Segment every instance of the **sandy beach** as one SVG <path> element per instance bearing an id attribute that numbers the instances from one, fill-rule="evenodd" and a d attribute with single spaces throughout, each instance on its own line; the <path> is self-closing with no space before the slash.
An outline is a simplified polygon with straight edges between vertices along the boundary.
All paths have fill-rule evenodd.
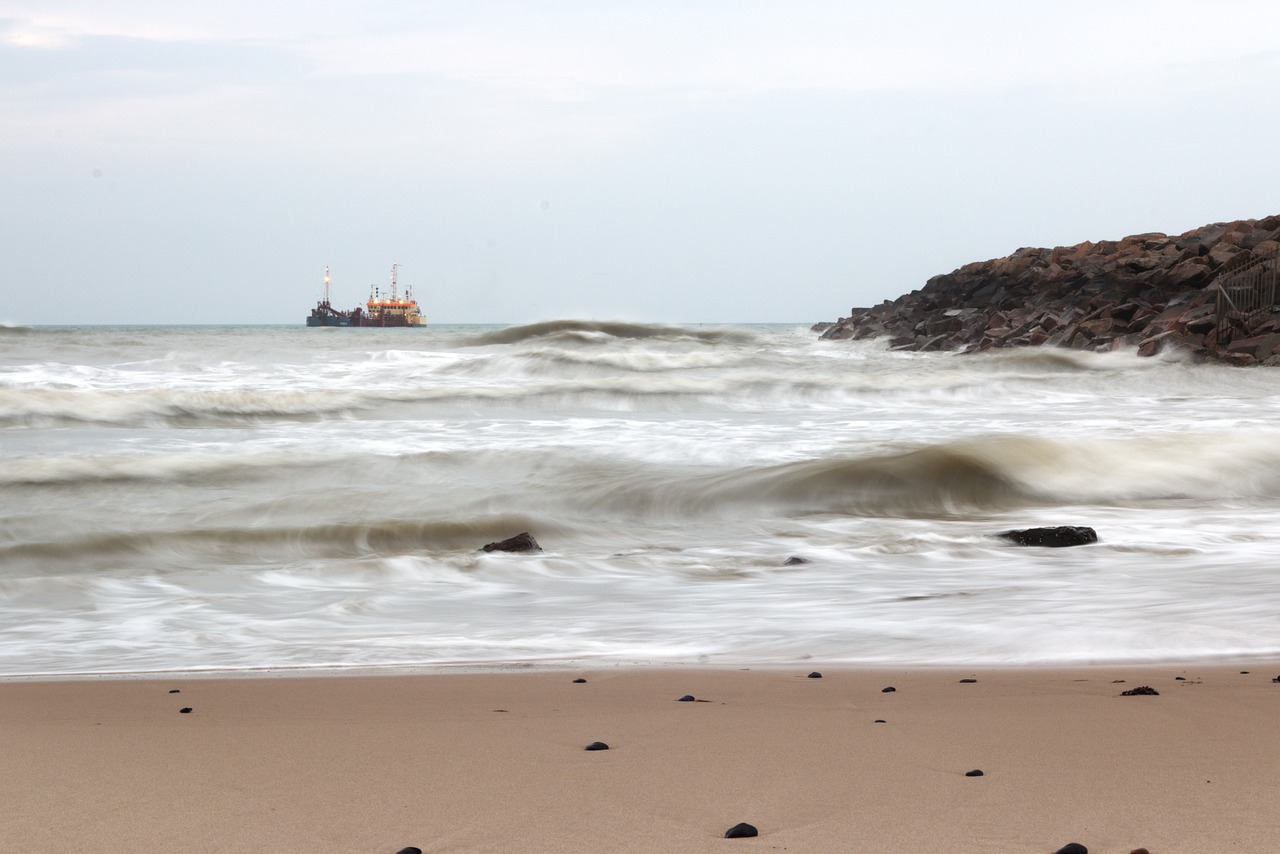
<path id="1" fill-rule="evenodd" d="M 1274 809 L 1280 789 L 1280 741 L 1275 732 L 1280 665 L 1278 664 L 960 670 L 819 668 L 823 678 L 808 678 L 808 669 L 688 670 L 655 668 L 414 675 L 17 681 L 0 684 L 4 773 L 0 786 L 0 849 L 13 851 L 396 852 L 413 845 L 426 852 L 884 851 L 1051 852 L 1074 840 L 1094 852 L 1273 851 L 1280 840 Z M 742 821 L 759 828 L 757 839 L 724 839 L 725 830 Z M 1153 687 L 1159 695 L 1122 696 L 1140 685 Z M 608 751 L 583 750 L 595 740 L 609 744 Z"/>

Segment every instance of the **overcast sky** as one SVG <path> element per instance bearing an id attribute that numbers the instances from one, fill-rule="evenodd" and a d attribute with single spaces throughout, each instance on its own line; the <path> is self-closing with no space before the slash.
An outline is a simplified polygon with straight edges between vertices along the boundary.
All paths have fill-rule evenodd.
<path id="1" fill-rule="evenodd" d="M 0 323 L 300 323 L 319 297 L 325 265 L 332 267 L 334 303 L 354 307 L 397 261 L 432 323 L 521 322 L 569 317 L 677 322 L 814 322 L 914 290 L 932 275 L 1029 246 L 1051 246 L 1279 213 L 1280 4 L 1274 0 L 1014 2 L 799 0 L 780 2 L 549 0 L 440 2 L 293 0 L 0 0 Z"/>

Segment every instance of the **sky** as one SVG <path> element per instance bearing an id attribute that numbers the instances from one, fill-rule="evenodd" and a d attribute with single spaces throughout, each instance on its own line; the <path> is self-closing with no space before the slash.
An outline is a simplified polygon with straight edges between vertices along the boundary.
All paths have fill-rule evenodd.
<path id="1" fill-rule="evenodd" d="M 570 318 L 673 322 L 815 323 L 914 290 L 934 275 L 1031 246 L 1055 246 L 1280 213 L 1280 173 L 1273 154 L 1280 135 L 1280 4 L 1270 0 L 1076 0 L 1071 2 L 787 0 L 780 2 L 553 0 L 439 2 L 396 0 L 0 0 L 0 324 L 300 323 L 321 295 L 325 266 L 331 268 L 333 303 L 352 308 L 386 283 L 393 261 L 431 323 L 521 323 Z"/>

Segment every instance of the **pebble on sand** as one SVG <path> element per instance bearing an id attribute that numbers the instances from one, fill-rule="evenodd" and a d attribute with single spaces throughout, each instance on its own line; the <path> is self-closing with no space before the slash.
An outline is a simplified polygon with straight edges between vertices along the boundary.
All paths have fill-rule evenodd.
<path id="1" fill-rule="evenodd" d="M 740 823 L 726 830 L 723 838 L 749 838 L 758 836 L 758 829 L 749 823 Z"/>
<path id="2" fill-rule="evenodd" d="M 813 671 L 808 674 L 807 678 L 814 679 L 819 679 L 823 678 L 822 674 L 817 671 Z"/>
<path id="3" fill-rule="evenodd" d="M 609 746 L 603 742 L 596 741 L 586 745 L 585 750 L 591 751 L 610 750 Z"/>
<path id="4" fill-rule="evenodd" d="M 173 694 L 180 693 L 180 689 L 170 689 L 168 693 Z"/>
<path id="5" fill-rule="evenodd" d="M 406 847 L 395 853 L 397 854 L 423 854 L 421 849 L 414 846 L 409 846 L 411 847 Z"/>
<path id="6" fill-rule="evenodd" d="M 979 777 L 984 776 L 984 772 L 978 769 L 974 769 L 967 772 L 965 774 L 966 777 Z"/>
<path id="7" fill-rule="evenodd" d="M 896 688 L 891 686 L 882 689 L 882 693 L 887 693 L 896 692 Z"/>
<path id="8" fill-rule="evenodd" d="M 587 682 L 586 678 L 576 678 L 572 680 L 574 684 L 582 684 Z"/>
<path id="9" fill-rule="evenodd" d="M 1071 842 L 1056 850 L 1053 854 L 1088 854 L 1088 849 L 1083 845 L 1075 842 Z"/>
<path id="10" fill-rule="evenodd" d="M 178 711 L 182 714 L 188 714 L 193 711 L 192 707 L 183 707 Z"/>
<path id="11" fill-rule="evenodd" d="M 1141 686 L 1120 692 L 1122 696 L 1136 696 L 1141 695 L 1158 696 L 1159 692 L 1149 686 Z"/>
<path id="12" fill-rule="evenodd" d="M 694 702 L 696 698 L 692 695 L 685 695 L 677 699 L 680 702 Z"/>
<path id="13" fill-rule="evenodd" d="M 976 683 L 978 680 L 975 678 L 965 678 L 958 681 L 962 684 L 969 684 Z"/>

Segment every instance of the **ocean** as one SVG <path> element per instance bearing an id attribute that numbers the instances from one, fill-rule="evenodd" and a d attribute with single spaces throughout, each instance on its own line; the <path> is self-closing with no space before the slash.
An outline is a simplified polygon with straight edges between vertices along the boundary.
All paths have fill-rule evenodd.
<path id="1" fill-rule="evenodd" d="M 1280 646 L 1280 371 L 1191 364 L 1172 354 L 1157 358 L 1038 349 L 971 354 L 890 352 L 883 342 L 823 341 L 801 326 L 663 326 L 565 320 L 514 327 L 434 326 L 423 329 L 309 329 L 301 327 L 0 327 L 0 676 L 178 672 L 567 665 L 1041 665 L 1277 656 Z M 1016 547 L 994 535 L 1011 528 L 1065 524 L 1095 527 L 1099 543 L 1066 549 Z M 483 553 L 481 546 L 526 530 L 544 547 L 540 554 Z"/>

